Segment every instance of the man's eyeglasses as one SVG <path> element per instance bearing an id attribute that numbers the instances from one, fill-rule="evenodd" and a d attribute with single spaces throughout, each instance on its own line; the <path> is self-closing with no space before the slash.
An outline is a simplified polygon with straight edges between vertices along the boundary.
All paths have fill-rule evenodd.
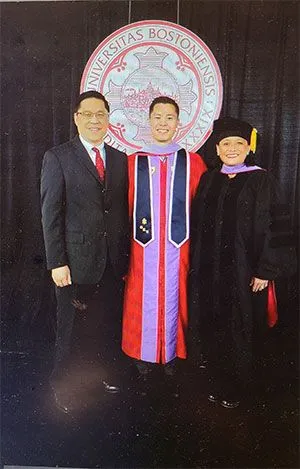
<path id="1" fill-rule="evenodd" d="M 88 120 L 92 119 L 93 117 L 94 116 L 95 116 L 97 120 L 103 120 L 108 118 L 108 113 L 100 112 L 95 113 L 87 111 L 83 111 L 85 112 L 79 112 L 75 113 L 81 115 L 83 119 Z"/>

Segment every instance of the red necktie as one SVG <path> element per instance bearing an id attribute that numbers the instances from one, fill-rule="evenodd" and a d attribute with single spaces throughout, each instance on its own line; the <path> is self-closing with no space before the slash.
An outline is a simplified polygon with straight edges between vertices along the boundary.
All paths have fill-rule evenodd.
<path id="1" fill-rule="evenodd" d="M 102 181 L 104 180 L 105 173 L 105 169 L 103 160 L 99 149 L 95 147 L 94 147 L 91 149 L 95 152 L 96 156 L 96 168 L 98 172 L 99 176 Z"/>

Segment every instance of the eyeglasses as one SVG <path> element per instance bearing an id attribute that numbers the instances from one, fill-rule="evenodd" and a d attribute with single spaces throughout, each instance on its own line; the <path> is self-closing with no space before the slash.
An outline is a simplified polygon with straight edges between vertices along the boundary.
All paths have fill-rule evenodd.
<path id="1" fill-rule="evenodd" d="M 93 116 L 95 116 L 97 120 L 103 120 L 108 118 L 108 113 L 100 112 L 98 112 L 94 113 L 89 111 L 85 111 L 83 112 L 79 112 L 75 113 L 81 115 L 83 119 L 87 120 L 91 120 Z"/>

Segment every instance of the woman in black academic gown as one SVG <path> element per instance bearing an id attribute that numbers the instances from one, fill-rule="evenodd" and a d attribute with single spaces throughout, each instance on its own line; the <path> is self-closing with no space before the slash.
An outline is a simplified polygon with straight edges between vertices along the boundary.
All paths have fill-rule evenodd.
<path id="1" fill-rule="evenodd" d="M 202 177 L 198 192 L 192 207 L 191 269 L 193 274 L 193 290 L 197 292 L 197 304 L 192 309 L 197 317 L 197 330 L 191 332 L 198 338 L 205 356 L 208 361 L 208 371 L 211 375 L 209 400 L 219 402 L 226 408 L 233 408 L 238 406 L 241 399 L 250 388 L 253 367 L 259 337 L 267 327 L 267 301 L 269 297 L 269 309 L 276 315 L 276 305 L 272 280 L 276 278 L 280 272 L 276 249 L 271 246 L 271 204 L 274 200 L 274 191 L 267 172 L 258 166 L 251 166 L 246 162 L 256 149 L 256 130 L 246 122 L 231 118 L 215 120 L 212 137 L 216 143 L 216 148 L 222 167 L 208 172 Z M 195 324 L 195 318 L 191 318 L 191 325 Z"/>

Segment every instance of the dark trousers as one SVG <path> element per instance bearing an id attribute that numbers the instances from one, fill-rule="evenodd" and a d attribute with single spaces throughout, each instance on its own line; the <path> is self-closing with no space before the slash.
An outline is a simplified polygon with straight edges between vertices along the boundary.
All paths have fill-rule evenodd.
<path id="1" fill-rule="evenodd" d="M 55 349 L 54 367 L 51 378 L 54 382 L 63 378 L 73 364 L 93 363 L 100 366 L 104 379 L 112 375 L 115 377 L 121 356 L 121 325 L 123 294 L 123 281 L 116 279 L 110 265 L 108 265 L 99 283 L 94 285 L 80 285 L 74 284 L 61 288 L 56 287 L 57 309 L 57 329 Z"/>

